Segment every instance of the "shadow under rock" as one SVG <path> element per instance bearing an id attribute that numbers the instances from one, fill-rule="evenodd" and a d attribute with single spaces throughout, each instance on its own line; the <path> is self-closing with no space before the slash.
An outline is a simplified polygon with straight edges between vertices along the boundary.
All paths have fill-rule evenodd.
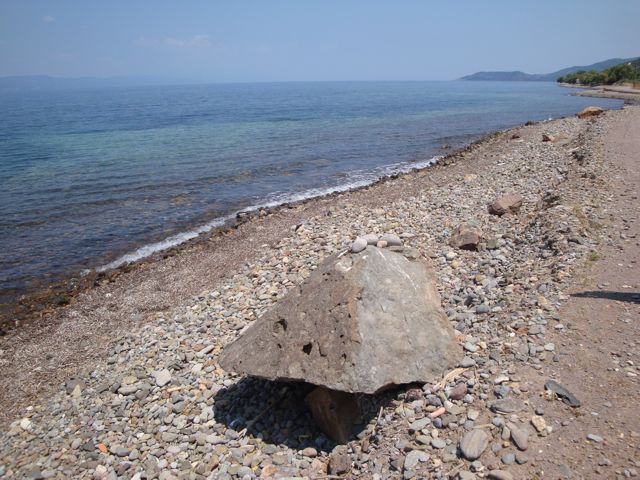
<path id="1" fill-rule="evenodd" d="M 640 293 L 629 292 L 607 291 L 587 291 L 571 294 L 571 296 L 579 298 L 595 298 L 606 299 L 623 302 L 640 303 Z"/>
<path id="2" fill-rule="evenodd" d="M 305 397 L 316 387 L 307 383 L 279 382 L 265 380 L 249 377 L 245 377 L 237 383 L 218 392 L 215 397 L 215 415 L 216 421 L 237 432 L 246 429 L 246 435 L 261 438 L 265 443 L 277 445 L 283 444 L 292 449 L 303 449 L 311 446 L 319 451 L 329 452 L 338 444 L 321 431 L 314 421 L 310 412 L 305 403 Z M 378 415 L 380 408 L 386 406 L 394 395 L 393 391 L 387 391 L 376 395 L 357 395 L 360 414 L 350 438 L 354 438 L 365 429 L 371 420 Z"/>

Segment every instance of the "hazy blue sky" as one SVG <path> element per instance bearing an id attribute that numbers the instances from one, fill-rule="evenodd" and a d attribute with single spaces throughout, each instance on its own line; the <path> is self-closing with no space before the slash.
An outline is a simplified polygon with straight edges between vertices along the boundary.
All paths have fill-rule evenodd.
<path id="1" fill-rule="evenodd" d="M 356 80 L 400 79 L 451 79 L 480 70 L 522 70 L 531 73 L 545 73 L 576 64 L 587 64 L 613 57 L 640 56 L 640 0 L 522 1 L 501 1 L 351 0 L 168 1 L 0 0 L 0 75 L 44 74 L 58 76 L 93 76 L 150 75 L 204 81 Z"/>

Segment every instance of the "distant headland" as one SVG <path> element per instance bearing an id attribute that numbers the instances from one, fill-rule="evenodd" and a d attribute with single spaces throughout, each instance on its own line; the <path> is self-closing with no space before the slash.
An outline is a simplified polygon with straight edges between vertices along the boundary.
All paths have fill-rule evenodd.
<path id="1" fill-rule="evenodd" d="M 540 81 L 555 82 L 559 78 L 576 72 L 593 70 L 597 71 L 601 71 L 620 64 L 635 61 L 637 57 L 627 59 L 619 58 L 613 58 L 585 66 L 574 66 L 565 68 L 554 72 L 543 74 L 530 74 L 520 71 L 502 71 L 480 72 L 462 77 L 461 80 L 474 81 Z"/>

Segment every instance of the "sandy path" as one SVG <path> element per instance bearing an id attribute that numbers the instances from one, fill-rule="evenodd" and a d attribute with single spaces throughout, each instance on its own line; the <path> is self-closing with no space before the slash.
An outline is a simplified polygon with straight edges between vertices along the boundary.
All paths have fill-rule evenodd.
<path id="1" fill-rule="evenodd" d="M 605 178 L 610 194 L 608 201 L 600 207 L 610 220 L 596 257 L 585 270 L 581 284 L 574 285 L 569 299 L 560 312 L 560 322 L 571 327 L 568 334 L 558 335 L 553 339 L 560 347 L 561 359 L 541 372 L 529 372 L 529 378 L 540 388 L 549 377 L 557 379 L 581 400 L 582 406 L 575 410 L 556 401 L 551 403 L 540 398 L 536 404 L 545 409 L 545 421 L 555 429 L 548 440 L 538 439 L 531 450 L 536 453 L 527 478 L 588 478 L 622 478 L 640 471 L 640 377 L 626 369 L 640 362 L 640 203 L 640 115 L 627 110 L 610 124 L 601 140 L 600 156 L 608 173 Z M 602 442 L 586 440 L 589 433 L 603 438 Z"/>

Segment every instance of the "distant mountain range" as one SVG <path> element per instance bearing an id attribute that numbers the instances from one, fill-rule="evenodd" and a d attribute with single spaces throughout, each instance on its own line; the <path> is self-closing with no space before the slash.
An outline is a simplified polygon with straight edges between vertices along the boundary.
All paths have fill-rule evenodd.
<path id="1" fill-rule="evenodd" d="M 0 77 L 0 92 L 21 91 L 41 91 L 86 89 L 110 87 L 192 84 L 207 83 L 202 81 L 186 79 L 145 76 L 127 76 L 102 78 L 98 77 L 55 77 L 43 75 L 24 75 L 22 76 L 10 76 Z M 576 66 L 565 68 L 548 74 L 530 74 L 520 71 L 500 71 L 478 72 L 461 78 L 461 80 L 472 81 L 542 81 L 555 82 L 558 78 L 575 72 L 592 70 L 601 71 L 622 63 L 640 61 L 640 57 L 626 58 L 615 58 L 584 66 Z"/>
<path id="2" fill-rule="evenodd" d="M 562 69 L 551 73 L 543 74 L 530 74 L 519 71 L 508 71 L 478 72 L 461 78 L 461 80 L 474 81 L 544 81 L 555 82 L 557 78 L 572 73 L 580 71 L 588 71 L 592 70 L 601 71 L 616 65 L 636 60 L 636 57 L 627 59 L 615 58 L 584 66 L 575 66 Z"/>

